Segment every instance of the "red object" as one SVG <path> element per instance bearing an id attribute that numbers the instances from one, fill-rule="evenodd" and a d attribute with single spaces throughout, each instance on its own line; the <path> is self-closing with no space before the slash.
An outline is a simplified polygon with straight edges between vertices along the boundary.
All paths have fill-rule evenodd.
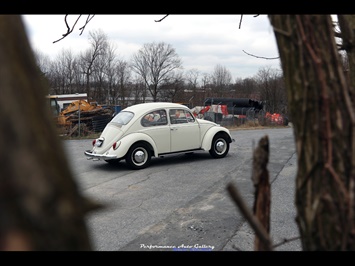
<path id="1" fill-rule="evenodd" d="M 210 108 L 210 106 L 206 106 L 206 107 L 201 110 L 200 110 L 199 114 L 204 114 L 206 111 L 207 113 Z"/>
<path id="2" fill-rule="evenodd" d="M 282 115 L 278 113 L 274 113 L 272 114 L 268 112 L 265 114 L 265 118 L 270 119 L 270 121 L 275 123 L 278 124 L 283 124 L 283 117 Z"/>
<path id="3" fill-rule="evenodd" d="M 211 111 L 215 112 L 216 113 L 221 113 L 226 116 L 228 115 L 228 112 L 227 105 L 214 105 L 210 106 L 207 106 L 204 108 L 198 113 L 203 114 L 205 114 L 203 113 L 210 111 L 208 110 L 212 109 Z"/>

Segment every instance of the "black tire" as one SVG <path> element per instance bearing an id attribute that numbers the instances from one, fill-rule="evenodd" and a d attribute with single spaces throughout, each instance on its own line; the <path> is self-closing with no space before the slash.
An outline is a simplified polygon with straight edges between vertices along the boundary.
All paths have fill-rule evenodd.
<path id="1" fill-rule="evenodd" d="M 131 169 L 137 170 L 145 168 L 150 165 L 151 159 L 151 153 L 148 145 L 144 143 L 139 143 L 132 145 L 132 146 L 129 150 L 125 158 L 126 162 Z"/>
<path id="2" fill-rule="evenodd" d="M 210 155 L 214 158 L 222 158 L 226 156 L 228 154 L 229 150 L 230 144 L 227 137 L 222 134 L 218 134 L 213 138 L 211 148 L 209 151 Z"/>

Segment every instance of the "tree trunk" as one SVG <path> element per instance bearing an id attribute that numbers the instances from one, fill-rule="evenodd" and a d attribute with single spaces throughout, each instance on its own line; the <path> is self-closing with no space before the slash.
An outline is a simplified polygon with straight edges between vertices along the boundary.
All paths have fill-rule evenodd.
<path id="1" fill-rule="evenodd" d="M 53 123 L 51 118 L 49 106 L 45 100 L 48 89 L 42 81 L 22 23 L 21 17 L 17 15 L 0 15 L 0 122 L 0 159 L 1 163 L 0 172 L 0 250 L 32 250 L 36 251 L 57 250 L 91 250 L 91 245 L 84 217 L 88 211 L 92 210 L 97 206 L 81 195 L 71 173 Z"/>
<path id="2" fill-rule="evenodd" d="M 331 17 L 328 15 L 270 15 L 269 18 L 273 27 L 281 59 L 294 131 L 298 161 L 298 170 L 296 178 L 296 192 L 297 222 L 301 235 L 303 250 L 355 250 L 354 204 L 355 152 L 354 86 L 348 86 L 336 46 Z"/>

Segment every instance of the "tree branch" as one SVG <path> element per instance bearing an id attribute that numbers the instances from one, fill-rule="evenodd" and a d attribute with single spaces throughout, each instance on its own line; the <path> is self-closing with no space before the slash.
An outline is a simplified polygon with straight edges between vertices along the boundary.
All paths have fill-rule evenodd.
<path id="1" fill-rule="evenodd" d="M 243 19 L 243 15 L 242 14 L 240 20 L 239 25 L 239 29 L 241 29 L 242 19 Z M 261 14 L 256 14 L 258 15 L 254 15 L 253 17 L 257 17 Z"/>
<path id="2" fill-rule="evenodd" d="M 159 20 L 155 20 L 155 22 L 160 22 L 166 18 L 166 17 L 170 15 L 168 14 L 166 15 L 162 18 Z"/>
<path id="3" fill-rule="evenodd" d="M 244 201 L 241 196 L 236 186 L 235 186 L 231 183 L 230 182 L 227 186 L 227 190 L 232 199 L 236 204 L 241 212 L 248 222 L 258 238 L 259 238 L 270 251 L 272 250 L 272 242 L 267 231 L 266 230 L 260 222 L 253 214 L 249 209 Z"/>
<path id="4" fill-rule="evenodd" d="M 270 58 L 258 56 L 248 53 L 244 50 L 241 50 L 248 55 L 252 56 L 256 58 L 259 58 L 269 60 L 279 59 L 281 57 L 274 57 Z"/>
<path id="5" fill-rule="evenodd" d="M 81 16 L 80 14 L 71 28 L 70 25 L 69 27 L 67 20 L 68 15 L 65 15 L 64 21 L 67 28 L 67 32 L 63 34 L 62 33 L 62 38 L 59 39 L 53 42 L 54 43 L 58 42 L 66 37 L 73 32 L 74 29 Z M 95 15 L 88 15 L 85 24 L 81 27 L 78 29 L 81 30 L 80 36 L 82 34 L 84 30 L 87 25 Z"/>
<path id="6" fill-rule="evenodd" d="M 82 34 L 84 30 L 87 25 L 95 15 L 91 15 L 91 18 L 90 15 L 88 15 L 85 23 L 84 26 L 83 26 L 80 28 L 78 29 L 81 30 L 80 36 Z"/>

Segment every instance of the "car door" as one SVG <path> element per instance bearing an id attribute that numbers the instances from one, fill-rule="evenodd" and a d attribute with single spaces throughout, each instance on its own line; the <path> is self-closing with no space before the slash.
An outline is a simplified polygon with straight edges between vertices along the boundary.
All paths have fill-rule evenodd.
<path id="1" fill-rule="evenodd" d="M 156 145 L 159 154 L 164 153 L 170 153 L 170 127 L 168 124 L 166 112 L 164 109 L 160 110 L 156 110 L 145 115 L 141 120 L 141 124 L 144 128 L 143 132 L 151 137 Z"/>
<path id="2" fill-rule="evenodd" d="M 171 152 L 173 152 L 196 149 L 200 148 L 201 144 L 200 143 L 200 129 L 198 124 L 193 115 L 189 111 L 182 109 L 169 109 L 170 126 L 170 130 Z"/>

